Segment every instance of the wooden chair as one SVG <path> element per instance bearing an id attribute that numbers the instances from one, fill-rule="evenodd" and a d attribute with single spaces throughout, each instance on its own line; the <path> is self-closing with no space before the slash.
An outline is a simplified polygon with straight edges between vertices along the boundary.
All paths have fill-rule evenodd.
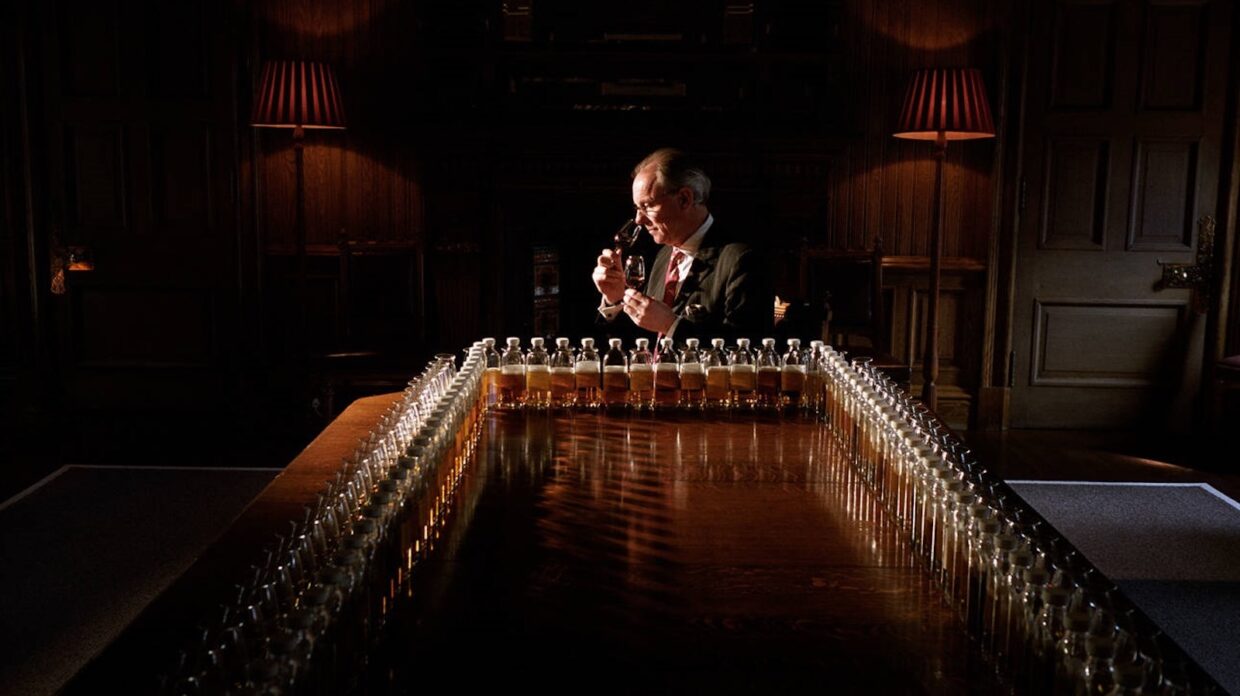
<path id="1" fill-rule="evenodd" d="M 883 285 L 882 261 L 883 254 L 881 238 L 870 251 L 843 251 L 807 248 L 801 255 L 800 284 L 811 313 L 820 318 L 818 333 L 826 342 L 850 355 L 871 357 L 875 365 L 907 390 L 911 380 L 911 367 L 890 354 L 890 336 Z"/>

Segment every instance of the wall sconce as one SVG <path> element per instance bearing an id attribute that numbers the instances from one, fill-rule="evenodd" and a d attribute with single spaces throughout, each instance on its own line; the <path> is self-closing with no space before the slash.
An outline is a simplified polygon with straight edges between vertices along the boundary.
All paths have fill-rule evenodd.
<path id="1" fill-rule="evenodd" d="M 936 408 L 939 353 L 938 319 L 941 273 L 944 174 L 943 165 L 948 141 L 995 137 L 995 131 L 980 70 L 968 68 L 919 70 L 909 79 L 895 138 L 934 141 L 935 180 L 930 248 L 929 295 L 927 311 L 926 346 L 923 362 L 924 376 L 922 399 L 931 409 Z"/>

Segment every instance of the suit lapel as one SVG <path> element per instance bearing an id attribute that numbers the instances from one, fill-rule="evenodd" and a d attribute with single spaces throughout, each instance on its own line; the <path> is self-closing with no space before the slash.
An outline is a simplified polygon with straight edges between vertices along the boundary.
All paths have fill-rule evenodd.
<path id="1" fill-rule="evenodd" d="M 718 258 L 718 247 L 702 245 L 694 257 L 688 276 L 681 282 L 673 308 L 679 311 L 690 294 L 702 286 L 703 282 L 707 280 L 715 269 Z"/>
<path id="2" fill-rule="evenodd" d="M 663 246 L 657 253 L 648 278 L 646 295 L 655 299 L 661 299 L 664 292 L 666 277 L 671 254 L 671 247 Z"/>

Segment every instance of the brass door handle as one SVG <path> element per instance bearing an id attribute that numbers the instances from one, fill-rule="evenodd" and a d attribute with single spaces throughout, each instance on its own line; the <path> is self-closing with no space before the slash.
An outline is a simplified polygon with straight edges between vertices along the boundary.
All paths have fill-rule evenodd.
<path id="1" fill-rule="evenodd" d="M 1207 214 L 1198 220 L 1199 231 L 1196 257 L 1193 263 L 1172 263 L 1156 260 L 1162 268 L 1162 276 L 1154 285 L 1155 292 L 1170 288 L 1188 288 L 1192 290 L 1194 310 L 1198 313 L 1207 313 L 1212 298 L 1214 275 L 1213 253 L 1214 249 L 1215 219 Z"/>

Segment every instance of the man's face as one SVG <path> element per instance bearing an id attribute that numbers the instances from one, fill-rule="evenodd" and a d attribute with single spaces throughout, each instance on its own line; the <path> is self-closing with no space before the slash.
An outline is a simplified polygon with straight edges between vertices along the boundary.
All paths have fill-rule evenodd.
<path id="1" fill-rule="evenodd" d="M 676 192 L 666 192 L 656 185 L 654 172 L 641 172 L 634 178 L 632 186 L 632 196 L 635 209 L 635 221 L 646 228 L 656 243 L 663 244 L 678 244 L 686 240 L 695 231 L 684 229 L 689 223 L 687 216 L 688 209 L 692 206 L 692 196 L 688 189 L 684 188 Z"/>

